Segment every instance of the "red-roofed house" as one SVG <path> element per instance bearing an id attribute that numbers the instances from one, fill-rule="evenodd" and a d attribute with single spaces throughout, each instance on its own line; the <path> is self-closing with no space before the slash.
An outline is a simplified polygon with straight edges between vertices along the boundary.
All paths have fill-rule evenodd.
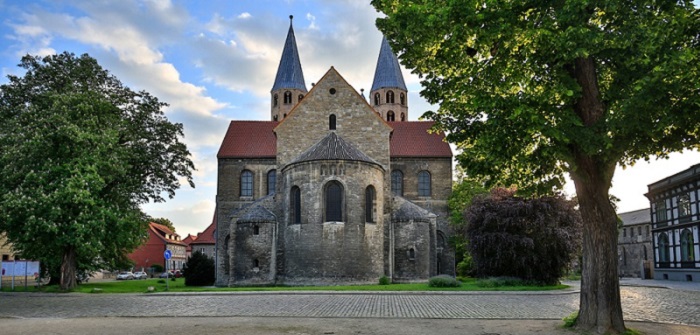
<path id="1" fill-rule="evenodd" d="M 147 241 L 128 256 L 134 263 L 134 271 L 149 271 L 150 267 L 156 264 L 165 267 L 166 263 L 164 254 L 166 249 L 171 251 L 172 257 L 167 266 L 168 269 L 182 269 L 186 261 L 186 250 L 187 244 L 182 241 L 179 235 L 172 231 L 166 226 L 151 222 L 148 229 L 149 236 Z"/>
<path id="2" fill-rule="evenodd" d="M 191 253 L 198 251 L 215 260 L 216 254 L 216 242 L 215 238 L 216 222 L 216 216 L 214 215 L 213 221 L 203 232 L 199 233 L 188 243 Z"/>
<path id="3" fill-rule="evenodd" d="M 424 280 L 439 274 L 455 275 L 454 253 L 447 242 L 452 233 L 448 220 L 447 200 L 452 190 L 452 152 L 443 133 L 430 133 L 432 122 L 409 121 L 408 92 L 397 60 L 386 40 L 382 42 L 369 101 L 354 88 L 333 67 L 308 91 L 304 78 L 291 24 L 271 93 L 271 112 L 269 121 L 231 121 L 217 155 L 218 161 L 217 207 L 212 225 L 189 244 L 194 249 L 216 245 L 216 284 L 222 286 L 270 283 L 376 282 L 382 275 L 397 281 Z"/>

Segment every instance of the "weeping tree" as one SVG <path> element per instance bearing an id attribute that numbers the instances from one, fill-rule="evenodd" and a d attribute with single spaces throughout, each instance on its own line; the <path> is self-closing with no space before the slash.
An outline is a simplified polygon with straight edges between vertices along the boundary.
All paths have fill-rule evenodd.
<path id="1" fill-rule="evenodd" d="M 556 285 L 578 253 L 581 243 L 581 218 L 574 201 L 558 196 L 527 198 L 517 197 L 513 189 L 495 188 L 488 194 L 478 196 L 464 214 L 469 224 L 461 232 L 467 236 L 469 251 L 473 259 L 473 268 L 477 277 L 497 277 L 502 276 L 515 277 L 547 285 Z"/>
<path id="2" fill-rule="evenodd" d="M 166 105 L 147 92 L 136 92 L 126 87 L 88 55 L 77 56 L 68 53 L 43 57 L 24 56 L 19 66 L 26 71 L 23 76 L 8 75 L 9 83 L 0 86 L 0 231 L 4 231 L 15 249 L 26 258 L 39 260 L 51 267 L 60 266 L 60 287 L 67 290 L 76 287 L 76 272 L 117 267 L 127 261 L 125 256 L 147 237 L 147 218 L 138 206 L 149 201 L 162 202 L 164 193 L 172 198 L 180 184 L 177 178 L 182 177 L 193 187 L 191 172 L 194 168 L 187 147 L 179 140 L 183 135 L 182 125 L 169 122 L 162 111 Z"/>
<path id="3" fill-rule="evenodd" d="M 617 236 L 615 212 L 609 200 L 609 192 L 616 165 L 628 166 L 638 161 L 700 146 L 700 14 L 691 0 L 667 1 L 631 0 L 492 1 L 478 0 L 449 1 L 403 0 L 373 0 L 372 4 L 386 16 L 377 20 L 377 24 L 404 65 L 422 77 L 422 96 L 440 108 L 423 116 L 435 121 L 436 127 L 448 132 L 447 139 L 462 149 L 457 161 L 471 176 L 489 176 L 508 185 L 517 184 L 523 192 L 545 194 L 562 185 L 566 173 L 574 182 L 584 224 L 580 309 L 576 327 L 588 331 L 618 333 L 625 331 L 622 313 L 617 272 Z"/>

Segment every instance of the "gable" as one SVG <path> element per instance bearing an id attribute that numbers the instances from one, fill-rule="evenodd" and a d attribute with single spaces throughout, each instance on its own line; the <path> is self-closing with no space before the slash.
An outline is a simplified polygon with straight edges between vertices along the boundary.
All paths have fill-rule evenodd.
<path id="1" fill-rule="evenodd" d="M 389 138 L 392 128 L 384 121 L 355 89 L 347 83 L 335 69 L 331 68 L 302 100 L 274 130 L 277 136 L 278 166 L 283 167 L 325 137 L 332 131 L 357 148 L 361 150 L 370 158 L 384 166 L 389 166 Z M 335 115 L 335 130 L 329 129 L 329 120 L 331 115 Z"/>

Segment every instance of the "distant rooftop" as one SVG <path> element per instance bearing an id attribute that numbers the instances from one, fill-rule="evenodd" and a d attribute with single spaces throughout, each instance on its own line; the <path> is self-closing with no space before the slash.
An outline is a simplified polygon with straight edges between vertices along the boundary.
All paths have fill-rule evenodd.
<path id="1" fill-rule="evenodd" d="M 618 215 L 623 222 L 623 226 L 635 225 L 639 224 L 650 223 L 651 220 L 649 208 L 642 209 L 618 214 Z"/>

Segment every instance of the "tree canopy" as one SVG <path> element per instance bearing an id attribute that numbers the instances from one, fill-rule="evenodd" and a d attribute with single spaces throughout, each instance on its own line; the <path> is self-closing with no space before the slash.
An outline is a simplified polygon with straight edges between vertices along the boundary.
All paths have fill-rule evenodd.
<path id="1" fill-rule="evenodd" d="M 655 1 L 573 0 L 546 2 L 531 0 L 504 1 L 472 0 L 457 1 L 393 0 L 373 0 L 372 4 L 387 17 L 377 19 L 377 24 L 404 65 L 422 77 L 422 94 L 431 103 L 440 105 L 439 110 L 423 115 L 436 121 L 436 126 L 448 132 L 447 138 L 463 150 L 456 159 L 470 176 L 488 176 L 491 183 L 517 184 L 522 192 L 546 194 L 563 185 L 565 172 L 574 180 L 584 225 L 581 307 L 577 324 L 580 329 L 616 333 L 624 331 L 617 276 L 615 212 L 609 201 L 609 191 L 616 166 L 633 164 L 636 160 L 665 157 L 670 153 L 700 146 L 700 36 L 700 14 L 691 1 Z"/>
<path id="2" fill-rule="evenodd" d="M 194 168 L 189 152 L 180 139 L 183 135 L 182 125 L 169 122 L 161 110 L 167 105 L 145 91 L 136 92 L 126 87 L 88 55 L 76 56 L 69 52 L 45 57 L 25 56 L 18 65 L 26 71 L 23 76 L 8 75 L 9 83 L 0 86 L 0 231 L 5 231 L 10 242 L 26 258 L 41 260 L 46 266 L 61 266 L 61 288 L 68 289 L 74 288 L 76 271 L 112 268 L 125 263 L 126 254 L 140 244 L 146 236 L 147 218 L 139 206 L 149 201 L 162 202 L 164 193 L 172 198 L 180 184 L 177 178 L 182 177 L 194 188 L 191 172 Z"/>

